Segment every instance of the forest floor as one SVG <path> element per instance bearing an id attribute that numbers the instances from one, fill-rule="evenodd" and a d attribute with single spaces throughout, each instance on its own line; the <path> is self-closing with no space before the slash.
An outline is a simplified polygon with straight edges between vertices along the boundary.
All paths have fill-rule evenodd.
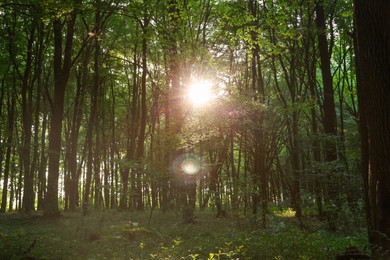
<path id="1" fill-rule="evenodd" d="M 347 248 L 353 246 L 365 252 L 367 243 L 366 232 L 364 227 L 355 226 L 349 230 L 345 225 L 338 230 L 330 232 L 326 228 L 326 223 L 311 219 L 305 219 L 302 226 L 298 222 L 290 209 L 274 211 L 267 216 L 268 227 L 262 228 L 260 219 L 232 215 L 222 218 L 216 218 L 214 211 L 196 212 L 194 224 L 183 223 L 180 211 L 161 212 L 157 210 L 153 212 L 121 212 L 114 210 L 106 210 L 94 212 L 87 216 L 83 216 L 79 213 L 63 213 L 59 219 L 44 219 L 41 214 L 25 215 L 18 213 L 12 213 L 0 215 L 0 259 L 136 259 L 280 259 L 333 259 Z"/>

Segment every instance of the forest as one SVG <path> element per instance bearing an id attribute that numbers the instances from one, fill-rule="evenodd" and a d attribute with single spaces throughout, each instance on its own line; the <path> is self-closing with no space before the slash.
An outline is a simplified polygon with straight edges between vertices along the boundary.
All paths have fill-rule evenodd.
<path id="1" fill-rule="evenodd" d="M 41 0 L 1 0 L 0 6 L 0 259 L 390 259 L 390 60 L 390 2 L 386 0 Z"/>

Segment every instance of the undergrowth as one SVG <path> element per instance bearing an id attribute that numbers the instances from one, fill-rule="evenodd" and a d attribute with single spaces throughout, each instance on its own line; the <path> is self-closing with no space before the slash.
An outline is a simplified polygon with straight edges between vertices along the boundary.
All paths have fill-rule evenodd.
<path id="1" fill-rule="evenodd" d="M 189 224 L 182 221 L 180 213 L 176 211 L 164 212 L 155 211 L 151 217 L 149 212 L 120 212 L 112 210 L 93 212 L 88 216 L 83 217 L 80 213 L 63 213 L 59 219 L 51 220 L 45 219 L 39 215 L 32 215 L 28 216 L 15 213 L 11 214 L 0 215 L 0 259 L 136 259 L 273 259 L 334 259 L 336 255 L 344 251 L 347 247 L 354 246 L 363 252 L 367 246 L 366 232 L 363 228 L 357 227 L 349 231 L 341 230 L 334 232 L 327 231 L 316 219 L 304 219 L 304 225 L 299 224 L 289 211 L 285 209 L 268 215 L 268 228 L 261 227 L 261 221 L 256 218 L 233 216 L 222 218 L 215 218 L 215 212 L 196 212 L 196 218 L 194 223 Z"/>

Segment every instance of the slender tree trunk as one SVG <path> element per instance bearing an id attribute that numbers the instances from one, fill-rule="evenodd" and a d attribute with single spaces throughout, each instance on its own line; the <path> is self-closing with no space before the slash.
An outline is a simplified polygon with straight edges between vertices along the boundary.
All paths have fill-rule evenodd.
<path id="1" fill-rule="evenodd" d="M 138 126 L 139 109 L 138 100 L 139 92 L 137 76 L 137 67 L 138 63 L 137 52 L 137 44 L 136 42 L 134 47 L 133 74 L 133 80 L 132 84 L 128 81 L 128 87 L 129 93 L 133 93 L 129 97 L 129 103 L 131 99 L 131 111 L 127 112 L 130 114 L 130 119 L 128 116 L 128 129 L 127 152 L 126 157 L 127 163 L 121 168 L 122 186 L 122 190 L 120 204 L 120 209 L 126 209 L 128 206 L 128 193 L 129 175 L 131 171 L 131 165 L 135 157 L 136 147 L 136 141 Z M 135 188 L 135 182 L 134 178 L 131 178 L 131 187 Z M 134 198 L 130 198 L 130 207 L 132 208 L 134 204 Z"/>
<path id="2" fill-rule="evenodd" d="M 218 166 L 214 166 L 211 171 L 210 176 L 210 185 L 209 183 L 210 192 L 212 192 L 214 196 L 213 195 L 217 211 L 216 217 L 222 217 L 226 216 L 226 212 L 223 210 L 222 206 L 222 202 L 221 202 L 219 190 L 217 186 L 218 178 L 218 174 L 219 168 Z"/>
<path id="3" fill-rule="evenodd" d="M 76 90 L 74 104 L 73 109 L 73 113 L 71 121 L 69 144 L 68 169 L 70 173 L 69 188 L 69 209 L 74 212 L 79 205 L 78 199 L 79 195 L 78 193 L 79 179 L 77 158 L 78 152 L 78 145 L 81 123 L 83 115 L 84 108 L 83 106 L 85 98 L 86 87 L 88 84 L 88 65 L 90 61 L 91 51 L 91 45 L 88 45 L 83 52 L 82 57 L 82 64 L 80 69 L 76 71 Z"/>
<path id="4" fill-rule="evenodd" d="M 169 128 L 169 135 L 172 136 L 179 134 L 182 129 L 185 117 L 185 113 L 183 105 L 181 74 L 183 62 L 179 60 L 178 42 L 181 36 L 178 32 L 180 30 L 181 22 L 180 15 L 181 17 L 180 3 L 176 0 L 171 0 L 167 2 L 169 3 L 168 12 L 169 23 L 168 26 L 168 41 L 167 45 L 168 65 L 169 70 L 167 74 L 171 88 L 169 89 L 170 109 L 171 122 L 172 124 Z M 171 193 L 176 192 L 175 184 L 179 193 L 174 195 L 177 196 L 177 206 L 182 207 L 182 215 L 185 221 L 193 219 L 194 209 L 189 209 L 187 205 L 182 204 L 190 194 L 193 187 L 190 185 L 186 186 L 184 178 L 175 182 L 171 182 Z M 169 156 L 175 157 L 181 154 L 180 149 L 174 148 L 173 149 L 171 144 Z"/>
<path id="5" fill-rule="evenodd" d="M 41 150 L 40 160 L 40 164 L 38 172 L 38 201 L 37 208 L 38 210 L 42 210 L 44 206 L 44 200 L 46 192 L 46 179 L 47 161 L 47 157 L 45 152 L 46 144 L 45 146 L 46 141 L 47 127 L 47 114 L 44 114 L 43 117 L 42 121 L 41 134 L 41 145 L 40 152 Z"/>
<path id="6" fill-rule="evenodd" d="M 116 99 L 114 89 L 114 84 L 112 84 L 111 87 L 111 98 L 112 102 L 111 109 L 111 126 L 110 147 L 110 180 L 111 195 L 110 193 L 111 200 L 110 202 L 111 208 L 117 208 L 117 188 L 118 186 L 116 185 L 118 177 L 117 174 L 117 166 L 115 163 L 115 159 L 116 141 L 116 132 L 115 130 L 116 126 L 115 122 L 116 112 L 115 114 Z"/>
<path id="7" fill-rule="evenodd" d="M 324 93 L 323 109 L 324 115 L 324 128 L 325 134 L 335 137 L 337 136 L 336 121 L 336 116 L 334 98 L 333 81 L 331 73 L 330 62 L 330 57 L 326 35 L 325 14 L 323 4 L 323 0 L 319 0 L 319 1 L 316 5 L 316 21 L 318 33 L 318 45 L 320 56 L 322 77 L 323 81 Z M 337 160 L 337 154 L 335 142 L 334 140 L 326 143 L 325 157 L 327 162 L 331 162 Z"/>
<path id="8" fill-rule="evenodd" d="M 33 46 L 35 41 L 36 23 L 34 20 L 27 40 L 26 63 L 23 74 L 22 76 L 17 63 L 14 57 L 12 60 L 20 78 L 22 83 L 22 126 L 23 130 L 22 139 L 22 147 L 21 158 L 23 165 L 24 174 L 23 191 L 23 208 L 25 213 L 29 213 L 34 207 L 34 203 L 33 196 L 34 198 L 33 185 L 33 177 L 31 174 L 31 148 L 32 126 L 32 109 L 33 87 L 34 83 L 31 79 L 33 62 Z M 11 55 L 15 54 L 13 50 L 13 43 L 10 42 L 10 51 Z M 11 37 L 9 41 L 13 41 Z"/>
<path id="9" fill-rule="evenodd" d="M 324 147 L 325 149 L 325 161 L 329 163 L 335 162 L 337 159 L 337 150 L 336 143 L 337 139 L 336 116 L 334 98 L 333 80 L 331 72 L 330 61 L 331 57 L 328 48 L 328 44 L 326 34 L 326 29 L 324 5 L 323 0 L 318 0 L 315 7 L 318 39 L 318 47 L 320 56 L 323 87 L 323 119 L 324 131 L 327 136 Z M 336 208 L 330 210 L 328 216 L 330 228 L 335 229 L 335 220 L 337 216 L 338 209 L 341 207 L 340 194 L 341 190 L 340 179 L 334 169 L 328 173 L 329 179 L 328 193 L 326 198 L 331 205 L 335 205 Z"/>
<path id="10" fill-rule="evenodd" d="M 322 218 L 323 216 L 323 195 L 321 181 L 321 175 L 316 169 L 317 165 L 320 165 L 321 161 L 321 155 L 320 146 L 318 125 L 317 114 L 318 112 L 316 108 L 319 101 L 318 92 L 316 89 L 316 61 L 315 40 L 315 34 L 310 32 L 305 40 L 305 68 L 307 72 L 308 82 L 308 88 L 310 95 L 310 102 L 312 102 L 310 109 L 310 124 L 313 138 L 312 136 L 313 157 L 315 166 L 312 173 L 314 177 L 313 184 L 315 196 L 315 200 L 318 212 L 319 217 Z M 313 19 L 311 9 L 312 11 L 312 3 L 310 2 L 310 6 L 307 8 L 308 12 L 308 22 L 307 26 L 310 28 L 312 27 Z"/>
<path id="11" fill-rule="evenodd" d="M 90 201 L 90 193 L 92 182 L 92 175 L 94 172 L 94 152 L 96 153 L 98 151 L 94 150 L 93 137 L 97 130 L 95 128 L 97 123 L 96 119 L 97 119 L 99 87 L 99 49 L 98 36 L 95 39 L 95 45 L 94 68 L 94 83 L 92 84 L 91 99 L 91 109 L 87 129 L 86 138 L 87 160 L 86 182 L 85 185 L 84 190 L 82 207 L 83 211 L 83 215 L 87 215 L 89 213 Z M 99 145 L 96 142 L 95 145 Z"/>
<path id="12" fill-rule="evenodd" d="M 258 202 L 261 202 L 262 216 L 262 221 L 263 227 L 266 227 L 266 215 L 268 211 L 268 174 L 266 168 L 266 151 L 265 147 L 266 143 L 266 134 L 264 130 L 266 114 L 262 111 L 258 111 L 256 115 L 254 115 L 254 120 L 257 125 L 257 127 L 253 134 L 255 141 L 255 149 L 253 185 L 254 185 L 253 196 L 253 214 L 256 214 Z M 252 50 L 252 65 L 251 72 L 252 80 L 251 82 L 254 100 L 259 102 L 260 104 L 265 105 L 265 90 L 264 81 L 260 56 L 260 46 L 256 43 L 255 44 Z M 254 18 L 256 18 L 256 24 L 258 24 L 259 8 L 259 2 L 251 0 L 249 2 L 249 10 Z M 257 42 L 259 36 L 257 32 L 252 32 L 252 41 Z"/>
<path id="13" fill-rule="evenodd" d="M 155 83 L 152 83 L 152 102 L 151 111 L 150 144 L 149 149 L 150 153 L 149 154 L 150 160 L 152 164 L 159 164 L 164 161 L 162 157 L 163 153 L 161 148 L 161 144 L 160 137 L 161 139 L 160 118 L 160 109 L 159 104 L 160 100 L 160 92 Z M 151 173 L 151 179 L 150 183 L 151 191 L 151 212 L 158 206 L 158 175 L 162 172 L 160 171 Z"/>
<path id="14" fill-rule="evenodd" d="M 9 66 L 7 70 L 4 74 L 2 78 L 1 84 L 0 95 L 0 118 L 2 118 L 3 114 L 2 115 L 3 109 L 4 100 L 5 92 L 5 78 L 8 72 L 9 68 Z M 3 140 L 3 119 L 0 123 L 0 142 L 5 142 L 5 136 Z M 3 146 L 0 146 L 0 161 L 3 161 L 3 157 L 4 153 Z M 2 179 L 3 169 L 3 165 L 4 164 L 0 163 L 0 180 Z"/>
<path id="15" fill-rule="evenodd" d="M 231 193 L 232 191 L 231 198 L 231 205 L 233 210 L 236 211 L 238 210 L 238 190 L 239 188 L 237 171 L 235 165 L 235 156 L 234 137 L 235 133 L 234 133 L 233 129 L 230 129 L 229 138 L 229 147 L 230 145 L 229 157 L 232 179 L 232 188 Z"/>
<path id="16" fill-rule="evenodd" d="M 103 181 L 104 207 L 105 209 L 109 209 L 110 207 L 110 176 L 109 163 L 107 153 L 107 149 L 104 149 L 103 152 L 103 174 L 104 172 Z M 102 131 L 102 139 L 104 143 L 104 147 L 107 148 L 106 138 L 105 131 Z"/>
<path id="17" fill-rule="evenodd" d="M 149 20 L 146 16 L 146 9 L 145 11 L 145 16 L 143 20 L 142 29 L 143 34 L 142 43 L 142 66 L 141 89 L 141 111 L 140 130 L 138 139 L 138 143 L 137 160 L 141 160 L 144 155 L 145 143 L 145 136 L 147 115 L 146 92 L 146 87 L 147 65 L 147 28 L 149 24 Z M 137 210 L 142 210 L 144 209 L 141 178 L 142 178 L 143 170 L 141 169 L 137 169 L 136 175 L 137 181 L 137 191 L 136 189 L 137 197 L 137 207 L 136 205 Z"/>
<path id="18" fill-rule="evenodd" d="M 8 190 L 8 186 L 9 176 L 11 161 L 11 153 L 13 146 L 14 125 L 15 115 L 15 97 L 13 93 L 11 94 L 10 92 L 11 97 L 8 98 L 7 106 L 8 108 L 8 121 L 7 136 L 8 134 L 7 141 L 7 146 L 5 160 L 5 164 L 3 181 L 2 200 L 1 205 L 0 212 L 3 213 L 6 211 L 7 204 Z"/>
<path id="19" fill-rule="evenodd" d="M 13 155 L 11 161 L 11 173 L 10 186 L 9 201 L 8 210 L 9 212 L 13 211 L 14 207 L 14 203 L 16 186 L 17 185 L 15 181 L 17 169 L 16 171 L 16 164 L 15 160 L 16 156 L 16 150 L 17 149 L 13 148 Z"/>
<path id="20" fill-rule="evenodd" d="M 101 160 L 100 155 L 99 148 L 103 148 L 101 146 L 101 141 L 99 138 L 100 135 L 99 130 L 97 130 L 96 136 L 96 140 L 95 143 L 99 146 L 95 149 L 94 158 L 94 208 L 97 209 L 101 209 L 102 207 L 102 185 L 100 173 Z M 95 128 L 98 129 L 98 126 Z"/>

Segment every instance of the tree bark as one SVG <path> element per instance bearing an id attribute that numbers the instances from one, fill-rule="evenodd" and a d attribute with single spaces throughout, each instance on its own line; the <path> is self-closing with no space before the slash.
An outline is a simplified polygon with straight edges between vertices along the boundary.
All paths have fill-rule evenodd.
<path id="1" fill-rule="evenodd" d="M 361 123 L 362 136 L 363 176 L 365 183 L 365 190 L 367 198 L 367 207 L 369 240 L 373 247 L 373 256 L 389 258 L 390 242 L 390 165 L 387 160 L 390 156 L 390 76 L 389 70 L 390 66 L 390 36 L 389 32 L 390 24 L 390 2 L 386 0 L 355 0 L 356 38 L 357 42 L 358 80 L 358 93 L 360 113 L 362 118 Z"/>

